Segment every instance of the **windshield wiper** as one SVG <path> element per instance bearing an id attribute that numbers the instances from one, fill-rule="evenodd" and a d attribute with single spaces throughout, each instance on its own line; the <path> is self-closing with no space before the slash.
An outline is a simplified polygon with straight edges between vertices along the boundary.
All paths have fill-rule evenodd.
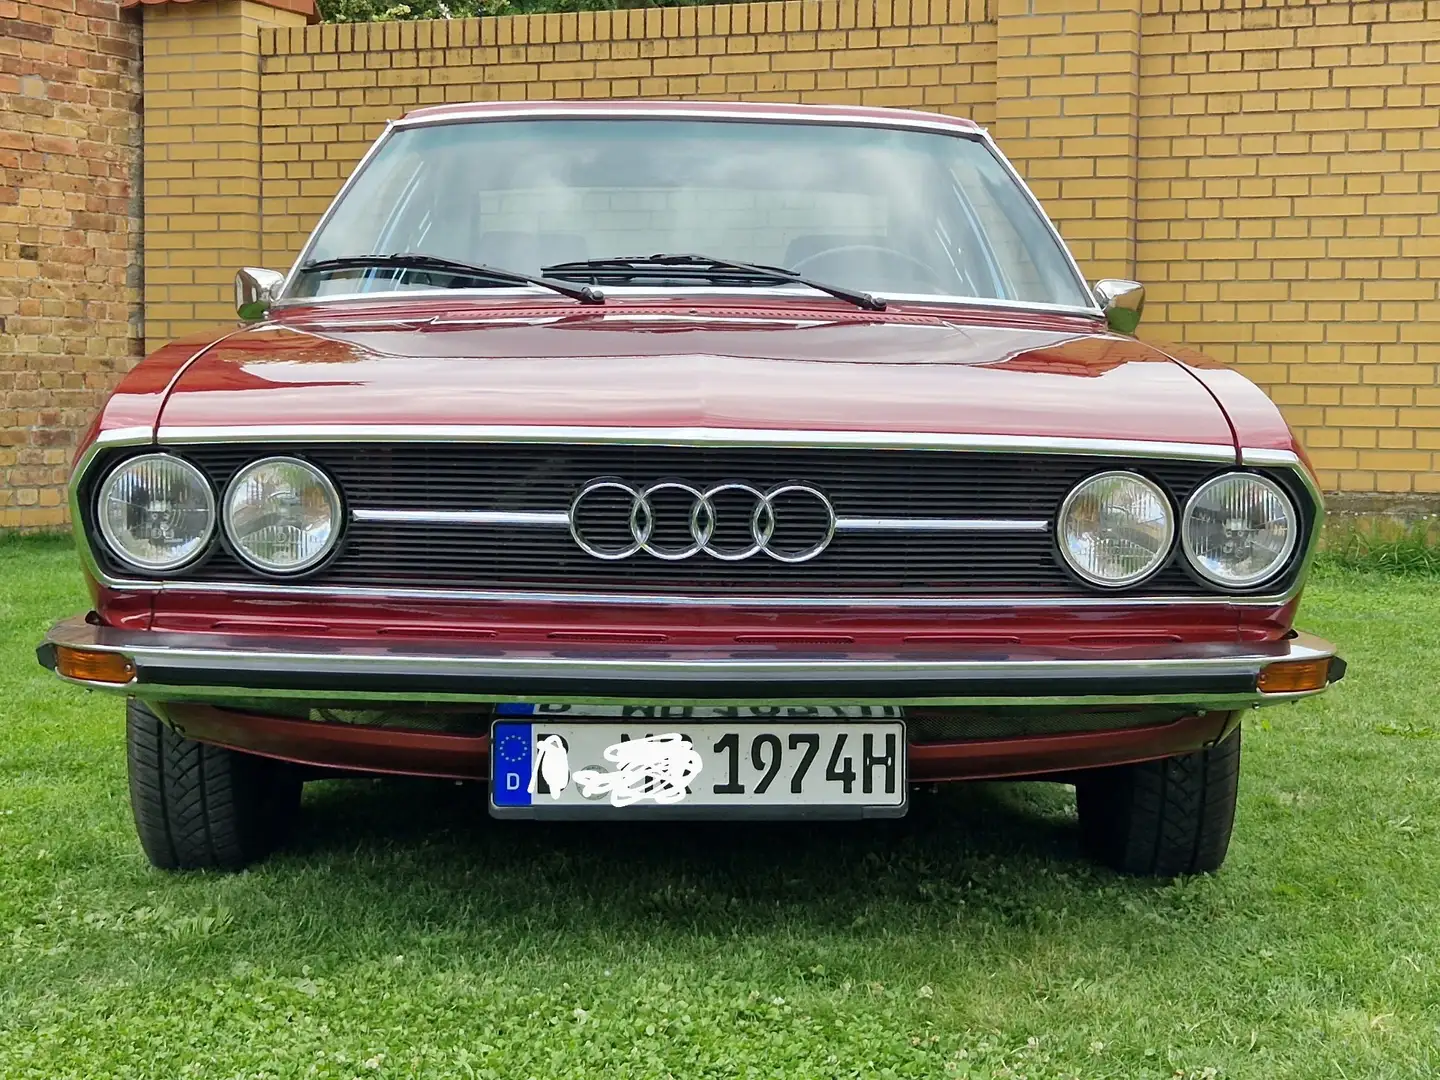
<path id="1" fill-rule="evenodd" d="M 821 282 L 781 267 L 740 262 L 698 254 L 656 254 L 645 256 L 599 258 L 559 263 L 542 268 L 542 273 L 555 277 L 584 280 L 599 284 L 602 279 L 612 281 L 644 281 L 685 277 L 730 283 L 790 283 L 804 285 L 869 310 L 885 310 L 886 301 L 869 293 Z"/>
<path id="2" fill-rule="evenodd" d="M 302 265 L 299 270 L 304 273 L 334 270 L 374 268 L 393 268 L 403 270 L 429 271 L 475 281 L 489 281 L 507 284 L 528 284 L 540 286 L 587 304 L 604 304 L 604 292 L 592 286 L 575 286 L 510 270 L 420 253 L 393 253 L 389 254 L 360 254 L 312 261 Z"/>

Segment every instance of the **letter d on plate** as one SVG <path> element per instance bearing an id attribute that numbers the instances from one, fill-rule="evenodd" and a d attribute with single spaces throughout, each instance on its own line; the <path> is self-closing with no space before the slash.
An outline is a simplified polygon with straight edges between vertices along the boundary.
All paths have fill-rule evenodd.
<path id="1" fill-rule="evenodd" d="M 492 731 L 492 800 L 495 806 L 526 807 L 532 805 L 532 797 L 528 789 L 532 772 L 532 725 L 528 723 L 501 722 L 494 725 Z"/>

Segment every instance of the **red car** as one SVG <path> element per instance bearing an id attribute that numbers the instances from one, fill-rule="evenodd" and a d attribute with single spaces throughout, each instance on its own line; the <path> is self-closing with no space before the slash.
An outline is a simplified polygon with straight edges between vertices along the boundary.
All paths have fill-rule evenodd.
<path id="1" fill-rule="evenodd" d="M 94 610 L 56 625 L 39 658 L 66 680 L 127 697 L 130 791 L 143 849 L 162 868 L 238 867 L 272 850 L 298 811 L 305 778 L 386 773 L 487 781 L 496 817 L 860 817 L 904 815 L 913 785 L 987 777 L 1044 777 L 1075 784 L 1085 842 L 1118 870 L 1167 876 L 1217 869 L 1232 831 L 1244 713 L 1319 693 L 1344 673 L 1332 645 L 1291 629 L 1323 509 L 1311 468 L 1275 406 L 1233 370 L 1136 341 L 1144 290 L 1128 280 L 1088 284 L 1039 205 L 984 131 L 966 120 L 902 111 L 784 105 L 608 102 L 445 106 L 417 111 L 389 126 L 342 189 L 287 275 L 247 268 L 236 279 L 242 329 L 167 344 L 125 377 L 84 442 L 72 480 L 72 510 Z"/>

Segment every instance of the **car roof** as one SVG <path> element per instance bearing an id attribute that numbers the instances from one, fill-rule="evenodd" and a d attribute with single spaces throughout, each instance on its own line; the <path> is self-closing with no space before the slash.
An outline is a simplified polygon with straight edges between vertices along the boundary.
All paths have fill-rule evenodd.
<path id="1" fill-rule="evenodd" d="M 595 118 L 695 118 L 821 122 L 878 126 L 921 127 L 973 134 L 983 130 L 969 119 L 919 111 L 862 106 L 771 102 L 606 100 L 596 101 L 480 102 L 431 106 L 408 111 L 395 125 L 406 126 L 452 121 L 550 117 Z"/>

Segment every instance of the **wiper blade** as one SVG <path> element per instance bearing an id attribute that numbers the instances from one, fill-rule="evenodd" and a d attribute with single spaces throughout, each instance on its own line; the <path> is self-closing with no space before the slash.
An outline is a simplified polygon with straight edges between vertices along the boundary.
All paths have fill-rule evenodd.
<path id="1" fill-rule="evenodd" d="M 571 261 L 543 267 L 541 272 L 553 277 L 576 278 L 597 282 L 601 279 L 643 280 L 677 276 L 673 268 L 681 268 L 688 276 L 714 280 L 801 284 L 854 304 L 866 310 L 885 310 L 885 300 L 872 294 L 816 280 L 782 267 L 740 262 L 698 254 L 656 254 L 647 256 L 613 257 Z"/>
<path id="2" fill-rule="evenodd" d="M 528 284 L 540 286 L 587 304 L 602 304 L 606 301 L 603 292 L 592 286 L 576 286 L 511 270 L 420 253 L 393 253 L 389 254 L 361 254 L 311 261 L 300 266 L 300 272 L 321 272 L 331 270 L 374 268 L 392 268 L 404 270 L 431 271 L 461 278 L 511 284 Z"/>

